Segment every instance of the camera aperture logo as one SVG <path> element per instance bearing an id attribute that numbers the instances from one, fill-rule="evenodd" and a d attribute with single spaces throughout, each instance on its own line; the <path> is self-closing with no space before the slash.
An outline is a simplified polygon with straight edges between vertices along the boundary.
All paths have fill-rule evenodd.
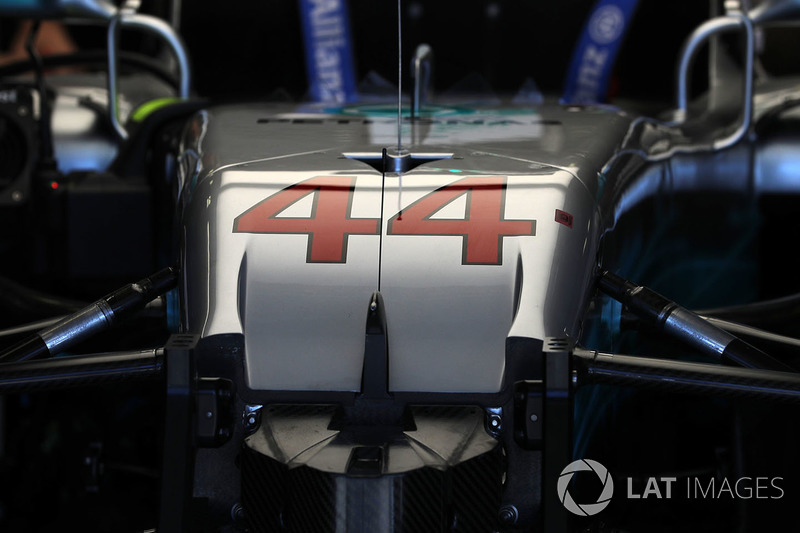
<path id="1" fill-rule="evenodd" d="M 607 469 L 603 465 L 596 461 L 589 459 L 583 459 L 572 462 L 563 469 L 557 483 L 557 492 L 560 500 L 567 510 L 579 516 L 592 516 L 602 511 L 610 503 L 614 488 L 614 483 Z M 597 502 L 580 504 L 574 501 L 568 490 L 568 486 L 575 473 L 580 471 L 593 471 L 598 477 L 603 485 L 603 488 L 598 498 Z"/>

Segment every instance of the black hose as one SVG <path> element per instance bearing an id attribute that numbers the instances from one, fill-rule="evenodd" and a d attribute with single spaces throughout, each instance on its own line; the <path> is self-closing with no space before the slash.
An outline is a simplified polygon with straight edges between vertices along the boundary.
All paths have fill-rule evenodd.
<path id="1" fill-rule="evenodd" d="M 32 331 L 36 331 L 53 325 L 59 322 L 65 318 L 65 316 L 59 316 L 45 319 L 4 329 L 0 330 L 0 338 L 18 335 L 25 333 L 29 333 Z"/>
<path id="2" fill-rule="evenodd" d="M 26 319 L 33 318 L 33 319 L 44 318 L 72 313 L 86 306 L 86 302 L 70 299 L 41 292 L 24 286 L 13 280 L 0 276 L 0 308 L 17 316 L 22 316 Z"/>
<path id="3" fill-rule="evenodd" d="M 700 315 L 733 321 L 757 327 L 776 324 L 795 323 L 800 319 L 800 294 L 792 294 L 785 297 L 740 305 L 698 310 L 694 311 Z"/>
<path id="4" fill-rule="evenodd" d="M 793 348 L 800 355 L 800 339 L 783 335 L 777 334 L 747 325 L 711 316 L 703 316 L 703 318 L 712 324 L 733 334 L 758 340 L 775 345 L 781 345 Z"/>
<path id="5" fill-rule="evenodd" d="M 778 125 L 782 120 L 782 116 L 785 111 L 794 109 L 800 106 L 800 98 L 790 98 L 779 104 L 760 116 L 754 125 L 755 132 L 759 138 L 774 132 L 779 131 Z"/>

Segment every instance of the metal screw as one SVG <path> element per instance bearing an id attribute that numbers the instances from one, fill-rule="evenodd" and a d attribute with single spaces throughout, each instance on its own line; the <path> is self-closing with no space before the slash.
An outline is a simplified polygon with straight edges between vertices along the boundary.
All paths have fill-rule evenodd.
<path id="1" fill-rule="evenodd" d="M 263 406 L 261 405 L 246 405 L 244 410 L 242 422 L 246 431 L 253 431 L 257 427 L 259 420 L 260 416 L 260 412 Z"/>
<path id="2" fill-rule="evenodd" d="M 22 201 L 22 200 L 24 196 L 22 192 L 18 190 L 16 190 L 12 192 L 11 197 L 13 201 L 18 202 Z"/>
<path id="3" fill-rule="evenodd" d="M 26 107 L 22 106 L 20 106 L 17 111 L 18 111 L 18 115 L 23 116 L 21 117 L 27 116 L 28 112 L 28 110 Z"/>
<path id="4" fill-rule="evenodd" d="M 486 408 L 485 413 L 486 417 L 484 422 L 486 431 L 493 436 L 497 436 L 502 429 L 502 412 L 503 414 L 502 408 Z"/>
<path id="5" fill-rule="evenodd" d="M 206 412 L 206 418 L 210 419 L 213 418 L 213 413 L 211 411 L 207 411 L 209 412 Z"/>
<path id="6" fill-rule="evenodd" d="M 538 416 L 536 414 L 532 414 L 530 415 L 530 419 L 533 423 L 534 422 L 538 421 Z"/>

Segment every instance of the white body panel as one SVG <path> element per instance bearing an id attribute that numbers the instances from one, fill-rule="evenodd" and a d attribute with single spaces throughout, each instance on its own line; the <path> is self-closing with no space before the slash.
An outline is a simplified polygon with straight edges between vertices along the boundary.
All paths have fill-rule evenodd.
<path id="1" fill-rule="evenodd" d="M 509 120 L 480 121 L 481 139 L 459 138 L 466 126 L 459 120 L 430 123 L 439 144 L 426 145 L 420 153 L 451 153 L 454 157 L 428 162 L 403 174 L 382 174 L 365 163 L 342 156 L 352 152 L 380 154 L 381 146 L 373 145 L 374 121 L 361 117 L 264 115 L 264 111 L 235 109 L 199 114 L 184 138 L 183 173 L 186 232 L 184 329 L 204 336 L 243 333 L 245 373 L 250 389 L 284 391 L 360 391 L 368 306 L 374 290 L 382 292 L 387 328 L 390 391 L 458 393 L 495 393 L 503 384 L 507 337 L 543 338 L 563 335 L 576 336 L 588 294 L 602 225 L 596 200 L 601 190 L 595 170 L 606 160 L 627 128 L 628 118 L 600 109 L 577 118 L 569 109 L 549 108 L 546 113 L 502 114 Z M 236 220 L 267 199 L 284 194 L 296 184 L 324 176 L 355 181 L 346 218 L 375 220 L 374 233 L 348 235 L 344 261 L 310 262 L 310 233 L 301 230 L 284 232 L 234 231 Z M 497 220 L 534 223 L 536 230 L 503 236 L 497 260 L 482 264 L 468 264 L 464 236 L 426 231 L 392 232 L 392 218 L 440 190 L 470 177 L 504 182 L 502 196 L 492 196 Z M 258 217 L 312 219 L 314 200 L 308 195 Z M 464 220 L 469 199 L 464 195 L 443 203 L 423 216 L 433 220 Z M 596 136 L 598 129 L 607 127 L 614 135 Z M 565 143 L 575 147 L 563 153 Z"/>
<path id="2" fill-rule="evenodd" d="M 502 240 L 502 264 L 462 264 L 464 240 L 460 235 L 388 235 L 388 220 L 397 213 L 398 204 L 405 208 L 440 188 L 462 180 L 464 175 L 447 172 L 431 174 L 420 169 L 405 176 L 401 193 L 398 176 L 386 176 L 382 235 L 351 235 L 348 240 L 346 263 L 307 263 L 308 234 L 268 234 L 232 232 L 236 217 L 290 186 L 317 176 L 307 172 L 222 171 L 209 181 L 216 192 L 204 200 L 212 223 L 207 224 L 207 256 L 215 261 L 203 270 L 215 274 L 205 316 L 197 327 L 203 336 L 228 333 L 244 333 L 249 387 L 264 390 L 359 390 L 362 368 L 366 311 L 371 293 L 378 289 L 379 249 L 382 240 L 380 289 L 384 299 L 389 329 L 389 389 L 398 391 L 497 392 L 503 379 L 506 337 L 513 336 L 540 338 L 573 333 L 586 287 L 574 286 L 581 273 L 591 269 L 586 229 L 590 227 L 591 199 L 569 172 L 554 169 L 552 174 L 502 176 L 506 181 L 504 219 L 537 221 L 535 235 L 506 236 Z M 375 174 L 356 175 L 351 211 L 352 218 L 380 218 L 380 176 Z M 311 217 L 310 194 L 280 214 L 300 218 Z M 433 217 L 464 218 L 467 198 L 463 196 Z M 555 220 L 556 208 L 574 216 L 572 228 Z"/>
<path id="3" fill-rule="evenodd" d="M 502 244 L 502 265 L 462 264 L 462 237 L 447 235 L 386 235 L 383 246 L 381 284 L 389 327 L 390 389 L 400 391 L 497 392 L 502 385 L 505 357 L 505 343 L 508 336 L 539 338 L 575 333 L 575 319 L 582 305 L 585 287 L 576 286 L 591 259 L 585 255 L 585 240 L 592 203 L 586 191 L 578 191 L 579 200 L 567 199 L 570 183 L 578 183 L 570 173 L 554 169 L 552 174 L 506 176 L 505 220 L 536 220 L 536 235 L 504 236 Z M 401 204 L 405 207 L 437 189 L 462 179 L 464 174 L 443 173 L 421 175 L 422 169 L 405 176 Z M 398 177 L 387 177 L 386 206 L 398 205 Z M 555 221 L 555 209 L 571 210 L 574 217 L 572 229 Z M 562 298 L 552 297 L 551 280 L 560 280 Z M 462 207 L 460 215 L 452 211 L 447 216 L 465 217 Z M 545 319 L 555 315 L 562 320 Z M 562 253 L 553 253 L 558 245 Z"/>
<path id="4" fill-rule="evenodd" d="M 265 199 L 296 183 L 317 176 L 306 172 L 257 172 L 228 169 L 213 177 L 221 183 L 216 195 L 207 199 L 208 209 L 214 209 L 215 230 L 208 235 L 216 252 L 207 254 L 216 260 L 207 270 L 216 274 L 206 316 L 200 330 L 203 336 L 228 333 L 244 333 L 246 351 L 248 355 L 247 375 L 250 388 L 284 390 L 359 390 L 362 364 L 365 312 L 370 296 L 377 284 L 379 235 L 353 235 L 349 237 L 347 262 L 342 264 L 306 263 L 306 256 L 309 236 L 305 235 L 241 233 L 233 232 L 235 218 Z M 380 175 L 356 176 L 356 192 L 353 196 L 352 213 L 355 218 L 380 218 Z M 311 202 L 299 201 L 289 216 L 310 217 Z M 336 364 L 319 364 L 329 359 Z"/>

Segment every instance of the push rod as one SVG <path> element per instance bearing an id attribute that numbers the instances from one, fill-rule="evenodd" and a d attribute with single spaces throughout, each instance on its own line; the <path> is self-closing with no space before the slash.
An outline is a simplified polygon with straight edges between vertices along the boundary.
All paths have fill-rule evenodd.
<path id="1" fill-rule="evenodd" d="M 162 347 L 143 351 L 115 352 L 100 354 L 56 358 L 41 360 L 0 364 L 0 395 L 61 389 L 84 386 L 142 380 L 153 380 L 164 379 L 164 355 Z"/>
<path id="2" fill-rule="evenodd" d="M 141 310 L 152 300 L 174 287 L 177 282 L 177 271 L 173 268 L 166 268 L 147 278 L 123 287 L 43 330 L 26 338 L 4 351 L 0 353 L 0 363 L 46 358 L 66 351 L 82 341 L 110 328 Z"/>
<path id="3" fill-rule="evenodd" d="M 608 271 L 602 271 L 599 276 L 598 286 L 601 291 L 622 303 L 642 320 L 656 329 L 681 340 L 692 347 L 725 363 L 744 367 L 791 372 L 793 369 L 726 331 L 708 322 L 698 315 L 646 287 L 637 285 Z"/>
<path id="4" fill-rule="evenodd" d="M 800 398 L 800 374 L 785 372 L 744 368 L 723 365 L 695 363 L 635 356 L 612 354 L 576 349 L 573 358 L 577 386 L 600 383 L 649 388 L 671 392 L 679 392 L 755 398 L 799 402 Z"/>

